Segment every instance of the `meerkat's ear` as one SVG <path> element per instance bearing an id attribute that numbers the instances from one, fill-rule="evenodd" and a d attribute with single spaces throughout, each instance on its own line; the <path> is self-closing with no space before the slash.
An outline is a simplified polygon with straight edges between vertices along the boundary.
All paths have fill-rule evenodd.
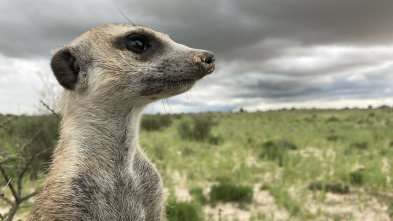
<path id="1" fill-rule="evenodd" d="M 52 70 L 58 81 L 63 87 L 69 90 L 73 90 L 74 89 L 78 79 L 78 76 L 80 69 L 77 58 L 71 53 L 69 48 L 67 47 L 61 49 L 55 53 L 51 60 L 51 66 Z"/>

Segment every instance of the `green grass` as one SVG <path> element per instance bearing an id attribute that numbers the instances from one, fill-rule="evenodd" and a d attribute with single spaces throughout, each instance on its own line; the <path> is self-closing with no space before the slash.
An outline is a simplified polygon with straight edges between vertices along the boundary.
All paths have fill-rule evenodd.
<path id="1" fill-rule="evenodd" d="M 268 190 L 270 194 L 274 197 L 276 204 L 285 208 L 286 208 L 290 215 L 291 216 L 297 216 L 305 218 L 309 218 L 311 217 L 309 211 L 302 207 L 301 202 L 291 195 L 288 190 L 281 185 L 271 185 L 265 184 L 260 188 L 263 190 Z"/>

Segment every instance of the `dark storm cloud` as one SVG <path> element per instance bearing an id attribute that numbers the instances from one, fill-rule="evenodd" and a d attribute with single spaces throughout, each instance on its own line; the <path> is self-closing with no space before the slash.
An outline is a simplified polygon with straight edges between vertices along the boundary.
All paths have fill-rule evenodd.
<path id="1" fill-rule="evenodd" d="M 393 79 L 393 64 L 376 71 L 361 73 L 355 73 L 351 75 L 346 74 L 342 74 L 326 76 L 320 76 L 312 79 L 305 77 L 284 76 L 280 77 L 270 75 L 264 76 L 266 77 L 254 78 L 254 83 L 246 82 L 243 83 L 243 88 L 247 88 L 249 91 L 238 93 L 235 97 L 262 98 L 279 101 L 280 100 L 290 101 L 297 100 L 309 100 L 321 98 L 326 98 L 324 99 L 341 97 L 352 98 L 373 98 L 378 97 L 380 98 L 393 96 L 393 90 L 391 90 Z"/>
<path id="2" fill-rule="evenodd" d="M 216 93 L 214 97 L 203 94 L 204 101 L 195 102 L 200 106 L 209 102 L 210 106 L 216 108 L 215 103 L 220 103 L 222 108 L 227 109 L 242 104 L 240 99 L 297 100 L 324 97 L 328 99 L 335 96 L 354 97 L 377 97 L 392 96 L 391 92 L 387 92 L 392 86 L 392 71 L 388 63 L 393 61 L 393 30 L 390 25 L 393 20 L 393 1 L 385 0 L 300 0 L 293 1 L 283 0 L 218 0 L 214 1 L 176 0 L 145 1 L 113 0 L 60 1 L 38 0 L 30 3 L 22 0 L 0 2 L 0 55 L 9 58 L 18 58 L 30 61 L 29 66 L 37 60 L 49 61 L 51 53 L 59 47 L 68 43 L 84 32 L 96 26 L 109 23 L 128 23 L 127 19 L 134 23 L 145 25 L 169 34 L 176 41 L 192 47 L 205 49 L 213 51 L 217 58 L 217 71 L 208 78 L 206 85 L 217 85 L 212 90 Z M 230 101 L 233 97 L 234 101 L 229 105 L 222 104 L 218 99 Z M 175 98 L 179 103 L 173 106 L 184 106 L 183 100 Z M 12 71 L 2 72 L 0 76 L 12 75 Z M 0 61 L 0 65 L 8 65 Z"/>
<path id="3" fill-rule="evenodd" d="M 345 0 L 299 0 L 295 1 L 277 0 L 268 0 L 258 1 L 254 0 L 232 1 L 165 1 L 160 5 L 155 1 L 149 0 L 136 3 L 124 3 L 127 14 L 132 14 L 137 7 L 144 15 L 153 17 L 160 21 L 179 24 L 174 31 L 182 33 L 173 37 L 178 40 L 197 47 L 204 46 L 219 53 L 223 58 L 240 59 L 247 55 L 249 50 L 239 52 L 239 48 L 254 46 L 263 40 L 275 39 L 309 45 L 320 44 L 384 44 L 393 42 L 393 32 L 390 27 L 393 19 L 393 1 Z M 271 50 L 260 50 L 252 56 L 260 59 L 262 54 L 271 55 Z M 276 49 L 280 51 L 280 46 Z"/>
<path id="4" fill-rule="evenodd" d="M 247 0 L 245 1 L 235 1 L 236 7 L 240 13 L 246 13 L 260 19 L 261 22 L 265 21 L 265 29 L 270 36 L 280 37 L 286 37 L 300 39 L 304 42 L 309 44 L 350 43 L 371 43 L 392 42 L 393 35 L 389 28 L 393 10 L 393 2 L 380 0 L 373 1 L 365 0 L 350 0 L 346 1 L 336 0 L 299 0 L 295 1 L 277 0 L 269 0 L 259 1 Z M 258 3 L 259 7 L 255 7 Z"/>
<path id="5" fill-rule="evenodd" d="M 17 0 L 15 1 L 2 1 L 0 9 L 0 30 L 2 30 L 0 37 L 0 52 L 6 56 L 19 57 L 49 57 L 51 52 L 57 48 L 70 42 L 76 37 L 88 30 L 96 26 L 107 23 L 118 23 L 126 21 L 117 10 L 115 4 L 108 1 L 94 1 L 90 0 L 84 1 L 60 1 L 40 0 L 29 3 L 25 1 Z"/>
<path id="6" fill-rule="evenodd" d="M 173 34 L 173 38 L 190 46 L 207 48 L 219 54 L 223 58 L 232 59 L 253 58 L 258 59 L 273 55 L 287 45 L 273 45 L 277 48 L 269 48 L 269 45 L 259 45 L 260 50 L 254 51 L 250 49 L 264 40 L 275 39 L 282 39 L 282 42 L 296 42 L 300 44 L 377 44 L 393 42 L 393 32 L 390 27 L 393 19 L 393 1 L 345 0 L 299 0 L 295 1 L 273 0 L 216 1 L 170 0 L 155 1 L 151 0 L 141 1 L 65 1 L 61 2 L 45 0 L 40 0 L 28 5 L 25 1 L 8 1 L 2 3 L 0 27 L 3 31 L 0 40 L 1 53 L 16 56 L 48 55 L 48 51 L 52 50 L 60 44 L 65 44 L 88 29 L 100 24 L 126 21 L 115 7 L 119 7 L 132 22 L 139 23 Z"/>

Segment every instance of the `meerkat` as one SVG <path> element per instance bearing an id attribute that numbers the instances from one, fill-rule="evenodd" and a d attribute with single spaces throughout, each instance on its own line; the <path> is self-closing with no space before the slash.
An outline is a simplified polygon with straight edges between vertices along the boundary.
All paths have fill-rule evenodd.
<path id="1" fill-rule="evenodd" d="M 51 66 L 57 80 L 64 88 L 60 101 L 62 119 L 60 129 L 60 137 L 54 152 L 52 162 L 29 215 L 30 221 L 53 220 L 93 220 L 97 221 L 120 220 L 140 221 L 145 220 L 166 220 L 162 180 L 154 165 L 150 162 L 139 145 L 138 138 L 139 124 L 142 112 L 146 105 L 154 101 L 182 93 L 190 89 L 196 81 L 213 72 L 215 68 L 215 57 L 211 52 L 192 48 L 176 43 L 167 35 L 142 26 L 130 24 L 109 24 L 92 29 L 74 40 L 70 45 L 60 48 L 51 58 Z"/>

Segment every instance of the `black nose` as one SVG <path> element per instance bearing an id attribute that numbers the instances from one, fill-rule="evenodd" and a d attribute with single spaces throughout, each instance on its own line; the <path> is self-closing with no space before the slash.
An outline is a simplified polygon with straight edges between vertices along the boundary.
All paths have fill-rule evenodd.
<path id="1" fill-rule="evenodd" d="M 208 52 L 204 52 L 201 59 L 202 59 L 202 61 L 205 65 L 209 65 L 214 64 L 215 58 L 213 54 L 214 53 Z"/>
<path id="2" fill-rule="evenodd" d="M 201 62 L 203 65 L 206 71 L 209 73 L 213 72 L 215 68 L 215 57 L 212 53 L 208 51 L 204 51 L 200 56 Z"/>

